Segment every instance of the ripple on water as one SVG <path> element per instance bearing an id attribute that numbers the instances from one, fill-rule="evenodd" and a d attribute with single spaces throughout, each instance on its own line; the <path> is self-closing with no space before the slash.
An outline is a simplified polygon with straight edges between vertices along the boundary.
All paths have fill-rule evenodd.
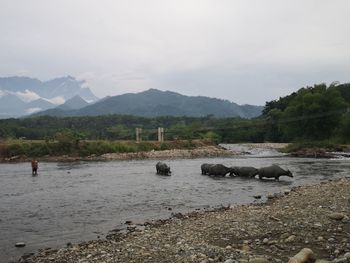
<path id="1" fill-rule="evenodd" d="M 174 173 L 168 177 L 155 175 L 155 160 L 150 160 L 119 162 L 75 163 L 65 164 L 41 163 L 40 175 L 34 178 L 28 172 L 28 164 L 18 164 L 14 165 L 0 164 L 0 209 L 1 213 L 0 226 L 1 233 L 0 240 L 1 253 L 7 258 L 16 257 L 26 251 L 34 251 L 39 248 L 61 246 L 68 242 L 74 242 L 96 237 L 94 232 L 105 233 L 109 230 L 123 225 L 126 220 L 145 220 L 168 217 L 171 213 L 186 212 L 200 208 L 216 207 L 221 205 L 246 203 L 255 201 L 252 196 L 258 194 L 274 193 L 293 186 L 318 182 L 323 179 L 344 176 L 349 173 L 350 167 L 348 161 L 336 160 L 306 159 L 281 157 L 277 158 L 227 158 L 172 160 L 166 160 Z M 218 178 L 201 175 L 199 166 L 203 163 L 222 163 L 228 166 L 253 166 L 258 168 L 276 163 L 291 170 L 295 176 L 294 178 L 281 177 L 279 181 L 238 178 L 232 177 Z M 20 239 L 27 243 L 25 250 L 15 250 L 12 245 Z"/>

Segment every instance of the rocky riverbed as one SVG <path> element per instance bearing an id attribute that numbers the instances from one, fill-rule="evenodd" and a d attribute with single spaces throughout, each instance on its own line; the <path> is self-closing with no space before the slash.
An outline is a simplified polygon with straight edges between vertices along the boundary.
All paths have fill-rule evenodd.
<path id="1" fill-rule="evenodd" d="M 308 262 L 314 262 L 316 258 L 325 260 L 317 262 L 350 262 L 350 178 L 344 178 L 339 180 L 323 182 L 317 185 L 292 188 L 283 190 L 279 195 L 269 195 L 266 203 L 226 207 L 212 211 L 199 210 L 186 215 L 176 214 L 171 219 L 139 224 L 128 222 L 127 232 L 116 230 L 112 231 L 106 238 L 78 244 L 67 244 L 67 247 L 58 250 L 42 249 L 34 256 L 27 255 L 19 261 L 28 263 L 37 262 L 203 262 L 288 262 L 290 258 L 304 248 L 312 249 L 312 253 L 308 253 Z"/>

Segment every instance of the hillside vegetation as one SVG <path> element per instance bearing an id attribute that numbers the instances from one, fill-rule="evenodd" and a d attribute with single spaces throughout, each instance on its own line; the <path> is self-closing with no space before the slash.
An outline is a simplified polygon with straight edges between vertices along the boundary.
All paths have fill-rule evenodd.
<path id="1" fill-rule="evenodd" d="M 235 117 L 252 118 L 260 115 L 263 108 L 262 106 L 246 105 L 241 105 L 225 100 L 200 96 L 186 96 L 178 93 L 167 91 L 162 91 L 155 89 L 151 89 L 138 93 L 129 93 L 117 96 L 107 97 L 93 104 L 75 110 L 71 109 L 66 110 L 61 108 L 52 109 L 37 113 L 36 116 L 42 116 L 44 115 L 65 117 L 70 116 L 94 116 L 110 114 L 122 114 L 147 117 L 170 116 L 183 116 L 200 117 L 210 115 L 221 118 L 226 117 Z"/>

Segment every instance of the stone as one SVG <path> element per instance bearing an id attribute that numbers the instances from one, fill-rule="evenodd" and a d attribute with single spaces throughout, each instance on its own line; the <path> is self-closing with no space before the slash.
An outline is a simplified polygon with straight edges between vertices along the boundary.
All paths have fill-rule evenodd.
<path id="1" fill-rule="evenodd" d="M 283 234 L 282 234 L 280 238 L 284 240 L 285 239 L 291 235 L 289 233 L 285 233 Z"/>
<path id="2" fill-rule="evenodd" d="M 344 214 L 335 212 L 336 213 L 332 213 L 328 215 L 329 218 L 335 220 L 342 220 L 344 218 Z"/>
<path id="3" fill-rule="evenodd" d="M 15 245 L 15 247 L 24 247 L 27 245 L 23 242 L 17 242 Z"/>
<path id="4" fill-rule="evenodd" d="M 243 253 L 246 253 L 250 251 L 250 246 L 246 244 L 243 244 L 242 249 L 241 247 L 241 251 L 243 251 Z"/>
<path id="5" fill-rule="evenodd" d="M 296 263 L 311 262 L 315 261 L 315 256 L 312 250 L 308 248 L 303 248 L 303 249 L 288 261 L 288 263 Z"/>
<path id="6" fill-rule="evenodd" d="M 274 199 L 275 197 L 276 196 L 272 194 L 268 194 L 267 197 L 267 199 Z"/>
<path id="7" fill-rule="evenodd" d="M 264 243 L 262 244 L 267 244 L 269 242 L 268 238 L 264 238 L 262 242 Z"/>
<path id="8" fill-rule="evenodd" d="M 265 258 L 259 257 L 261 258 L 254 258 L 249 261 L 249 262 L 254 263 L 268 263 L 269 261 Z"/>
<path id="9" fill-rule="evenodd" d="M 289 236 L 286 240 L 285 238 L 285 241 L 286 243 L 290 243 L 295 241 L 296 240 L 296 236 L 294 235 Z"/>
<path id="10" fill-rule="evenodd" d="M 328 241 L 330 242 L 334 242 L 336 240 L 333 238 L 329 238 Z"/>
<path id="11" fill-rule="evenodd" d="M 223 262 L 225 263 L 233 263 L 234 262 L 233 259 L 227 259 L 227 260 Z"/>
<path id="12" fill-rule="evenodd" d="M 346 263 L 349 261 L 345 258 L 339 258 L 332 261 L 335 263 Z"/>

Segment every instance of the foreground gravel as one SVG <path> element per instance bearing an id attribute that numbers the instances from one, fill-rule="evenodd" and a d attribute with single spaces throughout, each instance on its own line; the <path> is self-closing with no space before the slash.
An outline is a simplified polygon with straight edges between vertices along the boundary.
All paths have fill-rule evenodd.
<path id="1" fill-rule="evenodd" d="M 185 215 L 177 214 L 169 219 L 138 225 L 128 222 L 128 233 L 116 230 L 103 240 L 96 240 L 78 244 L 67 244 L 67 247 L 58 250 L 44 249 L 38 252 L 37 256 L 30 256 L 26 259 L 21 258 L 20 262 L 148 262 L 223 262 L 227 263 L 238 262 L 286 262 L 303 248 L 309 248 L 313 251 L 315 256 L 310 262 L 316 258 L 334 262 L 350 262 L 350 178 L 344 178 L 336 181 L 322 182 L 317 185 L 292 188 L 277 195 L 268 196 L 268 201 L 263 204 L 255 204 L 222 208 L 215 211 L 198 211 Z"/>

